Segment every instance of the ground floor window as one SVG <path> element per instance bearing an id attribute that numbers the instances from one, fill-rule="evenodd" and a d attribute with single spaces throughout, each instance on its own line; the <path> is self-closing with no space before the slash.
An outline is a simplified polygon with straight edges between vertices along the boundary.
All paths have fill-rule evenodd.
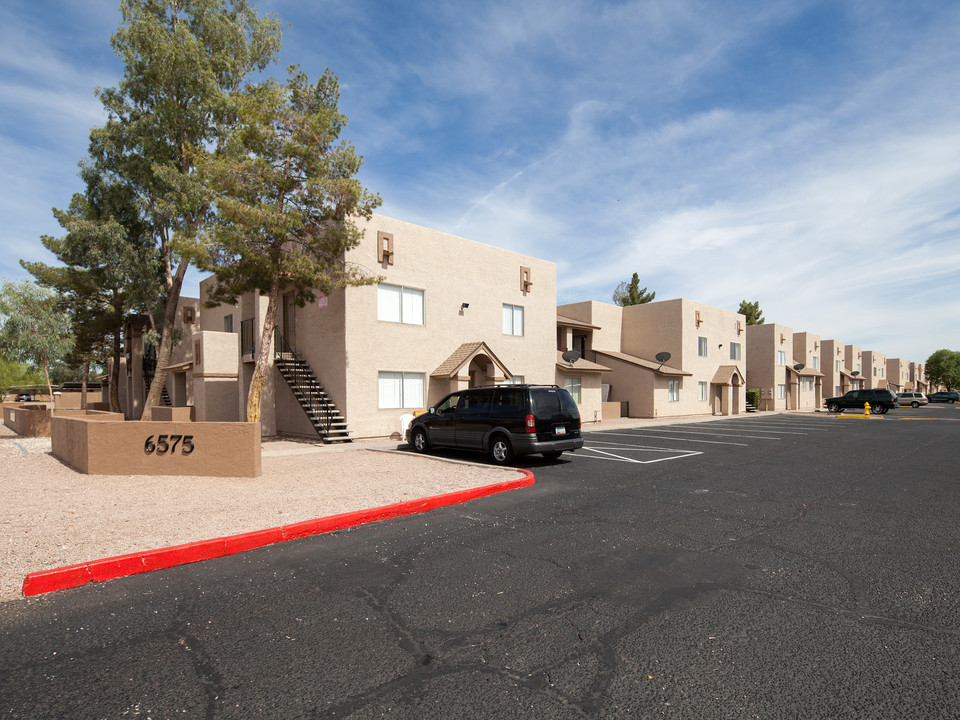
<path id="1" fill-rule="evenodd" d="M 777 399 L 781 399 L 781 400 L 786 398 L 786 384 L 777 384 Z"/>
<path id="2" fill-rule="evenodd" d="M 675 402 L 679 401 L 680 380 L 672 379 L 668 381 L 668 400 L 671 402 Z"/>
<path id="3" fill-rule="evenodd" d="M 698 401 L 705 401 L 708 399 L 707 395 L 708 391 L 707 386 L 707 382 L 701 381 L 698 384 Z"/>
<path id="4" fill-rule="evenodd" d="M 499 384 L 506 385 L 518 385 L 526 383 L 523 375 L 515 375 L 510 378 L 505 380 Z"/>
<path id="5" fill-rule="evenodd" d="M 802 390 L 807 391 L 812 391 L 815 386 L 815 382 L 814 378 L 810 377 L 802 377 L 801 380 L 801 384 Z"/>
<path id="6" fill-rule="evenodd" d="M 379 409 L 418 409 L 424 407 L 425 373 L 398 372 L 379 372 L 378 377 Z"/>
<path id="7" fill-rule="evenodd" d="M 570 394 L 576 403 L 581 404 L 581 377 L 566 377 L 564 380 L 564 387 Z"/>

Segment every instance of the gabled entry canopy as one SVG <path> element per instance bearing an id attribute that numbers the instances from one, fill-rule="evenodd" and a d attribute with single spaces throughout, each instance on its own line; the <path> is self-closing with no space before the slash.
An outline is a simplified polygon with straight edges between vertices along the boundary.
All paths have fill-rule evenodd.
<path id="1" fill-rule="evenodd" d="M 711 382 L 712 384 L 723 385 L 731 385 L 729 384 L 741 385 L 745 384 L 745 379 L 741 371 L 736 365 L 721 365 L 717 370 Z"/>
<path id="2" fill-rule="evenodd" d="M 486 356 L 502 373 L 504 378 L 509 379 L 514 376 L 493 352 L 485 342 L 480 341 L 463 344 L 436 369 L 431 374 L 431 378 L 446 379 L 453 379 L 478 356 Z"/>

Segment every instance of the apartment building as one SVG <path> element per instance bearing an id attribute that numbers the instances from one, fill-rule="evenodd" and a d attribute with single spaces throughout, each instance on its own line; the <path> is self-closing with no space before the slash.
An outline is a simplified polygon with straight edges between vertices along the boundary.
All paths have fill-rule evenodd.
<path id="1" fill-rule="evenodd" d="M 588 322 L 580 321 L 558 313 L 556 317 L 557 329 L 557 347 L 556 384 L 568 390 L 578 405 L 583 423 L 600 422 L 603 418 L 604 387 L 610 388 L 605 379 L 611 372 L 610 368 L 587 359 L 588 354 L 593 358 L 593 332 L 602 329 Z M 576 352 L 576 356 L 570 355 L 570 351 Z"/>
<path id="2" fill-rule="evenodd" d="M 808 332 L 794 333 L 794 353 L 793 380 L 796 384 L 797 390 L 797 410 L 814 410 L 821 407 L 823 399 L 823 394 L 822 382 L 820 337 Z"/>
<path id="3" fill-rule="evenodd" d="M 925 393 L 931 392 L 929 386 L 929 382 L 926 377 L 926 372 L 925 363 L 909 362 L 909 379 L 907 389 L 911 391 L 917 391 Z"/>
<path id="4" fill-rule="evenodd" d="M 863 372 L 864 380 L 866 389 L 883 389 L 887 387 L 886 368 L 886 355 L 875 351 L 862 351 Z"/>
<path id="5" fill-rule="evenodd" d="M 906 391 L 910 382 L 910 362 L 900 358 L 887 358 L 886 364 L 887 388 L 894 392 L 898 393 Z"/>
<path id="6" fill-rule="evenodd" d="M 855 345 L 847 344 L 844 349 L 845 365 L 845 370 L 850 374 L 850 385 L 849 390 L 865 389 L 865 376 L 863 370 L 863 366 L 862 347 Z"/>
<path id="7" fill-rule="evenodd" d="M 603 381 L 606 401 L 624 404 L 630 417 L 666 417 L 705 414 L 738 414 L 745 411 L 745 386 L 746 354 L 745 319 L 743 315 L 681 298 L 626 307 L 591 301 L 558 306 L 558 314 L 590 325 L 589 344 L 585 344 L 587 359 L 609 370 Z"/>
<path id="8" fill-rule="evenodd" d="M 746 367 L 746 385 L 748 389 L 757 391 L 760 396 L 759 410 L 764 411 L 789 410 L 797 408 L 797 393 L 791 374 L 797 372 L 792 368 L 796 363 L 793 358 L 794 336 L 792 328 L 774 323 L 759 324 L 746 327 L 746 341 L 749 352 Z"/>
<path id="9" fill-rule="evenodd" d="M 261 418 L 263 434 L 317 435 L 316 413 L 349 430 L 352 437 L 387 437 L 402 430 L 401 416 L 429 407 L 451 391 L 479 385 L 522 382 L 553 384 L 560 370 L 556 347 L 556 267 L 553 263 L 376 214 L 365 226 L 361 244 L 345 254 L 345 261 L 363 269 L 368 277 L 379 277 L 378 284 L 337 290 L 299 308 L 292 294 L 283 295 L 278 311 L 271 358 L 278 371 L 267 372 Z M 234 400 L 225 404 L 238 409 L 241 418 L 266 315 L 266 298 L 251 292 L 234 304 L 203 309 L 200 330 L 216 334 L 234 333 L 239 359 Z M 214 276 L 201 282 L 201 303 L 205 302 L 216 280 Z M 587 375 L 590 388 L 594 375 L 589 371 L 572 378 Z"/>
<path id="10" fill-rule="evenodd" d="M 845 344 L 835 339 L 821 340 L 820 363 L 823 376 L 822 383 L 823 398 L 839 396 L 851 389 L 851 376 L 845 366 Z"/>

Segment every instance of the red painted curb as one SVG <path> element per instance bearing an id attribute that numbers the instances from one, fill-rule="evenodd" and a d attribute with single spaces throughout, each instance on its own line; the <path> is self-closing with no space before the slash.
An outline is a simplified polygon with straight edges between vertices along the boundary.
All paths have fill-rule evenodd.
<path id="1" fill-rule="evenodd" d="M 92 561 L 28 574 L 23 582 L 23 595 L 28 597 L 54 591 L 170 567 L 234 554 L 277 543 L 418 513 L 498 493 L 533 485 L 535 481 L 533 474 L 526 470 L 517 470 L 525 476 L 521 479 L 379 507 L 294 523 L 279 527 Z"/>

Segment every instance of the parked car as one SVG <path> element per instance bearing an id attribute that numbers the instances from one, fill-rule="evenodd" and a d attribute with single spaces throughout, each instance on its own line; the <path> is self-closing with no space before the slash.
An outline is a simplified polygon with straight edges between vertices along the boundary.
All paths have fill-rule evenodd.
<path id="1" fill-rule="evenodd" d="M 424 453 L 435 448 L 452 448 L 486 452 L 496 465 L 508 464 L 514 456 L 539 453 L 549 460 L 557 459 L 565 451 L 577 450 L 583 446 L 580 415 L 576 404 L 569 392 L 557 386 L 525 385 L 503 385 L 478 387 L 451 393 L 430 409 L 412 420 L 405 433 L 406 440 L 417 452 Z"/>
<path id="2" fill-rule="evenodd" d="M 928 402 L 940 402 L 955 403 L 960 401 L 960 393 L 951 391 L 940 391 L 928 395 Z"/>
<path id="3" fill-rule="evenodd" d="M 897 399 L 898 405 L 903 406 L 909 405 L 914 408 L 928 404 L 928 399 L 923 393 L 917 392 L 903 392 L 897 394 Z"/>
<path id="4" fill-rule="evenodd" d="M 31 402 L 32 398 L 30 394 L 24 393 L 19 393 L 16 397 L 16 402 Z"/>
<path id="5" fill-rule="evenodd" d="M 876 414 L 883 414 L 897 407 L 897 396 L 888 389 L 864 389 L 860 390 L 853 390 L 840 397 L 830 398 L 824 402 L 829 412 L 841 412 L 845 409 L 855 409 L 862 410 L 865 403 L 870 403 L 870 412 Z"/>

